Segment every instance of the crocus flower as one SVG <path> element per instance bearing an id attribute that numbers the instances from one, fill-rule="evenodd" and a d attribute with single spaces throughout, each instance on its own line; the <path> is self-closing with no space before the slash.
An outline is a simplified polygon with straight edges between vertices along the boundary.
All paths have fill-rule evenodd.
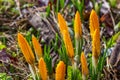
<path id="1" fill-rule="evenodd" d="M 69 33 L 67 25 L 65 20 L 59 12 L 58 15 L 58 20 L 60 31 L 63 37 L 63 31 L 66 30 L 67 32 L 68 33 Z"/>
<path id="2" fill-rule="evenodd" d="M 65 45 L 67 53 L 70 58 L 73 58 L 74 56 L 74 50 L 71 39 L 70 38 L 69 32 L 68 34 L 67 31 L 64 30 L 63 40 L 64 40 Z"/>
<path id="3" fill-rule="evenodd" d="M 41 46 L 37 39 L 33 34 L 32 36 L 32 40 L 33 48 L 34 48 L 38 61 L 40 58 L 41 56 L 42 58 L 42 51 Z"/>
<path id="4" fill-rule="evenodd" d="M 57 65 L 56 69 L 55 80 L 65 80 L 65 65 L 63 61 L 60 61 Z"/>
<path id="5" fill-rule="evenodd" d="M 89 73 L 89 71 L 87 65 L 87 61 L 85 56 L 83 52 L 81 54 L 81 60 L 82 72 L 83 79 L 85 79 Z"/>
<path id="6" fill-rule="evenodd" d="M 47 70 L 46 65 L 46 64 L 43 58 L 41 57 L 39 61 L 39 67 L 38 65 L 40 75 L 42 80 L 48 80 Z"/>
<path id="7" fill-rule="evenodd" d="M 60 13 L 58 13 L 58 22 L 60 27 L 60 31 L 64 41 L 67 52 L 68 56 L 71 58 L 75 57 L 74 56 L 74 51 L 71 39 L 70 40 L 70 36 L 66 22 L 63 17 L 62 17 Z"/>
<path id="8" fill-rule="evenodd" d="M 93 10 L 92 9 L 90 16 L 90 28 L 89 26 L 90 29 L 90 33 L 93 40 L 93 35 L 95 30 L 98 29 L 98 31 L 100 31 L 99 28 L 99 22 L 98 17 L 95 11 Z M 99 33 L 98 32 L 98 34 L 99 34 Z"/>
<path id="9" fill-rule="evenodd" d="M 92 54 L 93 62 L 94 66 L 97 66 L 98 59 L 100 54 L 100 38 L 99 31 L 100 30 L 96 29 L 93 36 L 92 45 Z"/>
<path id="10" fill-rule="evenodd" d="M 98 60 L 100 53 L 100 35 L 99 22 L 98 17 L 95 11 L 93 10 L 92 9 L 90 16 L 90 25 L 89 29 L 90 27 L 90 32 L 92 40 L 92 62 L 94 67 L 96 67 L 98 62 Z"/>
<path id="11" fill-rule="evenodd" d="M 35 58 L 33 53 L 26 39 L 19 33 L 18 34 L 18 43 L 21 49 L 24 56 L 26 60 L 29 64 L 34 64 Z"/>
<path id="12" fill-rule="evenodd" d="M 74 26 L 75 38 L 78 39 L 82 36 L 82 27 L 81 23 L 80 16 L 79 12 L 77 10 L 75 17 Z"/>

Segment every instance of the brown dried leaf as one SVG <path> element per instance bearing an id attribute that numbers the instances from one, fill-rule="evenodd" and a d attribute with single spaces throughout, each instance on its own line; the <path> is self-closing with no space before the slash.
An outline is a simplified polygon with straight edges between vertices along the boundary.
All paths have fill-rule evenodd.
<path id="1" fill-rule="evenodd" d="M 104 34 L 106 38 L 108 38 L 112 36 L 114 32 L 113 22 L 111 17 L 110 14 L 111 13 L 109 13 L 102 15 L 102 17 L 100 19 L 101 22 L 105 24 L 105 28 L 103 32 L 103 36 Z"/>
<path id="2" fill-rule="evenodd" d="M 110 63 L 113 68 L 115 71 L 115 72 L 120 74 L 120 36 L 115 47 L 114 48 L 114 49 L 110 57 Z"/>

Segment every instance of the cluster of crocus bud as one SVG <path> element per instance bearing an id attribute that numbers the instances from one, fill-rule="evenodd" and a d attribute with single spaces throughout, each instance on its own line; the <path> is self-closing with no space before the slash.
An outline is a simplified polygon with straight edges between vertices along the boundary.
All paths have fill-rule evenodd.
<path id="1" fill-rule="evenodd" d="M 42 50 L 40 45 L 36 37 L 34 36 L 32 36 L 32 39 L 33 47 L 35 51 L 37 59 L 39 59 L 38 62 L 38 68 L 40 76 L 42 80 L 48 80 L 49 79 L 48 75 L 47 71 L 48 73 L 47 69 L 46 64 L 42 56 Z M 33 53 L 31 48 L 27 41 L 23 36 L 22 34 L 18 33 L 18 43 L 25 58 L 28 64 L 30 64 L 30 66 L 34 66 L 35 60 L 34 53 Z M 55 76 L 56 80 L 65 80 L 65 65 L 63 61 L 60 61 L 57 66 L 56 69 L 56 75 Z M 34 74 L 36 74 L 35 72 Z"/>
<path id="2" fill-rule="evenodd" d="M 60 29 L 61 34 L 63 38 L 66 49 L 68 55 L 72 60 L 74 56 L 74 50 L 70 36 L 67 25 L 65 20 L 59 12 L 58 15 L 58 21 Z"/>
<path id="3" fill-rule="evenodd" d="M 100 53 L 100 33 L 99 22 L 98 17 L 95 11 L 93 10 L 92 9 L 90 16 L 90 25 L 89 29 L 90 27 L 90 32 L 92 40 L 92 62 L 94 67 L 96 68 L 97 66 L 98 60 Z"/>
<path id="4" fill-rule="evenodd" d="M 94 67 L 96 68 L 98 61 L 100 53 L 100 35 L 99 22 L 96 12 L 93 10 L 92 9 L 90 16 L 90 32 L 92 40 L 92 62 Z M 59 12 L 58 15 L 58 21 L 61 35 L 63 39 L 65 45 L 66 51 L 68 55 L 72 60 L 72 62 L 75 55 L 74 54 L 74 50 L 70 36 L 67 25 L 65 20 Z M 39 62 L 38 64 L 38 68 L 40 75 L 41 79 L 44 80 L 48 80 L 49 78 L 47 73 L 47 69 L 46 64 L 43 57 L 41 56 L 43 56 L 42 51 L 42 49 L 36 37 L 34 36 L 32 36 L 32 42 L 34 50 L 36 57 Z M 34 53 L 33 53 L 31 48 L 27 41 L 23 36 L 22 34 L 18 33 L 18 43 L 25 58 L 27 62 L 28 63 L 33 66 L 35 61 Z M 78 42 L 79 40 L 82 36 L 82 27 L 79 13 L 77 10 L 75 17 L 74 26 L 75 38 Z M 58 65 L 57 63 L 55 78 L 57 80 L 65 80 L 65 76 L 66 66 L 63 61 L 59 61 Z M 89 73 L 89 71 L 87 65 L 87 61 L 84 53 L 82 52 L 80 56 L 80 58 L 82 69 L 82 75 L 84 80 L 85 80 L 85 79 Z"/>
<path id="5" fill-rule="evenodd" d="M 100 53 L 100 33 L 99 24 L 99 20 L 97 15 L 95 11 L 93 10 L 92 9 L 90 16 L 90 25 L 89 29 L 90 27 L 90 32 L 92 40 L 92 62 L 94 67 L 96 68 L 98 61 Z M 71 42 L 69 33 L 67 25 L 64 19 L 61 15 L 62 14 L 58 13 L 58 20 L 60 28 L 60 31 L 64 41 L 67 52 L 69 57 L 74 57 L 74 53 L 73 55 L 74 50 L 72 46 L 72 42 Z M 75 37 L 77 44 L 76 44 L 77 46 L 76 47 L 78 51 L 78 47 L 79 45 L 78 44 L 79 40 L 82 36 L 82 27 L 79 13 L 77 10 L 75 17 L 74 26 Z M 88 75 L 88 71 L 86 58 L 85 57 L 83 52 L 81 55 L 81 56 L 82 72 L 84 76 Z"/>

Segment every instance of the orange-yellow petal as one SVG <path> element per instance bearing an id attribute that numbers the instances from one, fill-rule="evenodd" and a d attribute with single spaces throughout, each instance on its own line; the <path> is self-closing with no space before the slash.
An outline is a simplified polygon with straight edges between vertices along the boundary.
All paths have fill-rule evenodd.
<path id="1" fill-rule="evenodd" d="M 63 37 L 63 38 L 65 45 L 67 53 L 70 58 L 73 58 L 74 56 L 74 50 L 71 39 L 70 38 L 69 32 L 68 34 L 67 31 L 64 30 Z"/>
<path id="2" fill-rule="evenodd" d="M 82 51 L 81 58 L 81 62 L 82 70 L 82 74 L 86 76 L 90 73 L 89 72 L 87 65 L 87 61 L 85 56 L 83 52 Z"/>
<path id="3" fill-rule="evenodd" d="M 32 37 L 32 41 L 33 47 L 35 51 L 37 57 L 39 60 L 41 56 L 42 58 L 42 52 L 41 45 L 39 43 L 37 39 L 33 34 Z"/>
<path id="4" fill-rule="evenodd" d="M 24 56 L 26 60 L 29 64 L 34 64 L 35 58 L 33 53 L 26 39 L 19 33 L 18 34 L 18 43 L 21 49 Z"/>
<path id="5" fill-rule="evenodd" d="M 68 28 L 65 20 L 61 14 L 59 12 L 58 15 L 58 21 L 60 29 L 61 34 L 64 34 L 63 33 L 63 32 L 65 29 L 68 33 Z M 62 35 L 62 36 L 63 36 L 63 35 Z"/>
<path id="6" fill-rule="evenodd" d="M 81 37 L 82 35 L 82 27 L 81 23 L 80 16 L 79 12 L 77 10 L 75 17 L 74 26 L 75 38 L 77 38 L 77 39 Z"/>
<path id="7" fill-rule="evenodd" d="M 45 63 L 43 58 L 41 57 L 39 61 L 39 67 L 38 65 L 40 74 L 42 80 L 48 80 L 47 70 L 46 65 L 46 63 Z"/>
<path id="8" fill-rule="evenodd" d="M 93 10 L 92 9 L 90 16 L 90 28 L 89 26 L 90 29 L 90 33 L 93 40 L 93 35 L 95 30 L 98 29 L 98 31 L 100 31 L 99 28 L 99 20 L 97 15 L 95 11 Z"/>
<path id="9" fill-rule="evenodd" d="M 65 80 L 65 65 L 63 61 L 61 61 L 57 64 L 56 71 L 55 80 Z"/>
<path id="10" fill-rule="evenodd" d="M 94 56 L 94 58 L 98 58 L 100 54 L 100 34 L 98 29 L 96 29 L 93 36 L 92 47 L 92 56 Z"/>

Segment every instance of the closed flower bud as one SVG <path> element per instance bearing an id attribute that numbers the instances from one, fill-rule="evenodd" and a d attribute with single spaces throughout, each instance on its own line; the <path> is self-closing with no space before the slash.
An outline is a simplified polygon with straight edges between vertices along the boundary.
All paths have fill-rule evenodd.
<path id="1" fill-rule="evenodd" d="M 95 11 L 93 10 L 92 9 L 90 16 L 90 28 L 89 26 L 90 30 L 90 33 L 93 40 L 93 35 L 95 30 L 97 29 L 99 33 L 100 31 L 99 26 L 99 22 L 98 17 Z"/>
<path id="2" fill-rule="evenodd" d="M 42 51 L 41 46 L 37 39 L 33 34 L 32 36 L 32 42 L 34 50 L 36 54 L 38 61 L 40 58 L 41 56 L 42 58 Z"/>
<path id="3" fill-rule="evenodd" d="M 75 38 L 77 39 L 81 37 L 82 35 L 82 27 L 81 23 L 80 16 L 79 12 L 77 10 L 75 17 L 74 26 Z"/>
<path id="4" fill-rule="evenodd" d="M 88 77 L 86 76 L 90 73 L 89 72 L 87 65 L 87 61 L 85 56 L 83 52 L 82 51 L 81 58 L 81 62 L 82 70 L 82 74 L 84 77 Z"/>
<path id="5" fill-rule="evenodd" d="M 63 61 L 61 61 L 57 64 L 56 71 L 55 80 L 65 80 L 65 65 Z"/>
<path id="6" fill-rule="evenodd" d="M 34 64 L 35 58 L 33 53 L 26 39 L 19 33 L 18 34 L 18 43 L 21 49 L 24 56 L 26 60 L 29 64 Z"/>
<path id="7" fill-rule="evenodd" d="M 68 34 L 65 30 L 64 32 L 63 39 L 64 41 L 66 50 L 69 57 L 72 58 L 74 57 L 74 50 L 71 39 L 70 38 L 69 32 Z"/>
<path id="8" fill-rule="evenodd" d="M 58 15 L 58 21 L 60 29 L 60 31 L 63 37 L 63 31 L 66 30 L 67 32 L 68 33 L 69 33 L 68 30 L 68 28 L 65 20 L 59 12 Z"/>
<path id="9" fill-rule="evenodd" d="M 97 66 L 98 59 L 100 54 L 100 37 L 99 30 L 96 29 L 93 36 L 92 45 L 92 54 L 93 62 L 94 66 Z"/>
<path id="10" fill-rule="evenodd" d="M 39 67 L 38 65 L 40 75 L 42 80 L 48 80 L 47 70 L 46 65 L 46 64 L 43 58 L 41 57 L 39 61 Z"/>
<path id="11" fill-rule="evenodd" d="M 60 31 L 64 41 L 66 50 L 69 57 L 72 58 L 74 57 L 74 51 L 71 39 L 70 40 L 70 36 L 66 22 L 63 17 L 62 17 L 60 13 L 58 13 L 58 22 L 60 27 Z"/>

